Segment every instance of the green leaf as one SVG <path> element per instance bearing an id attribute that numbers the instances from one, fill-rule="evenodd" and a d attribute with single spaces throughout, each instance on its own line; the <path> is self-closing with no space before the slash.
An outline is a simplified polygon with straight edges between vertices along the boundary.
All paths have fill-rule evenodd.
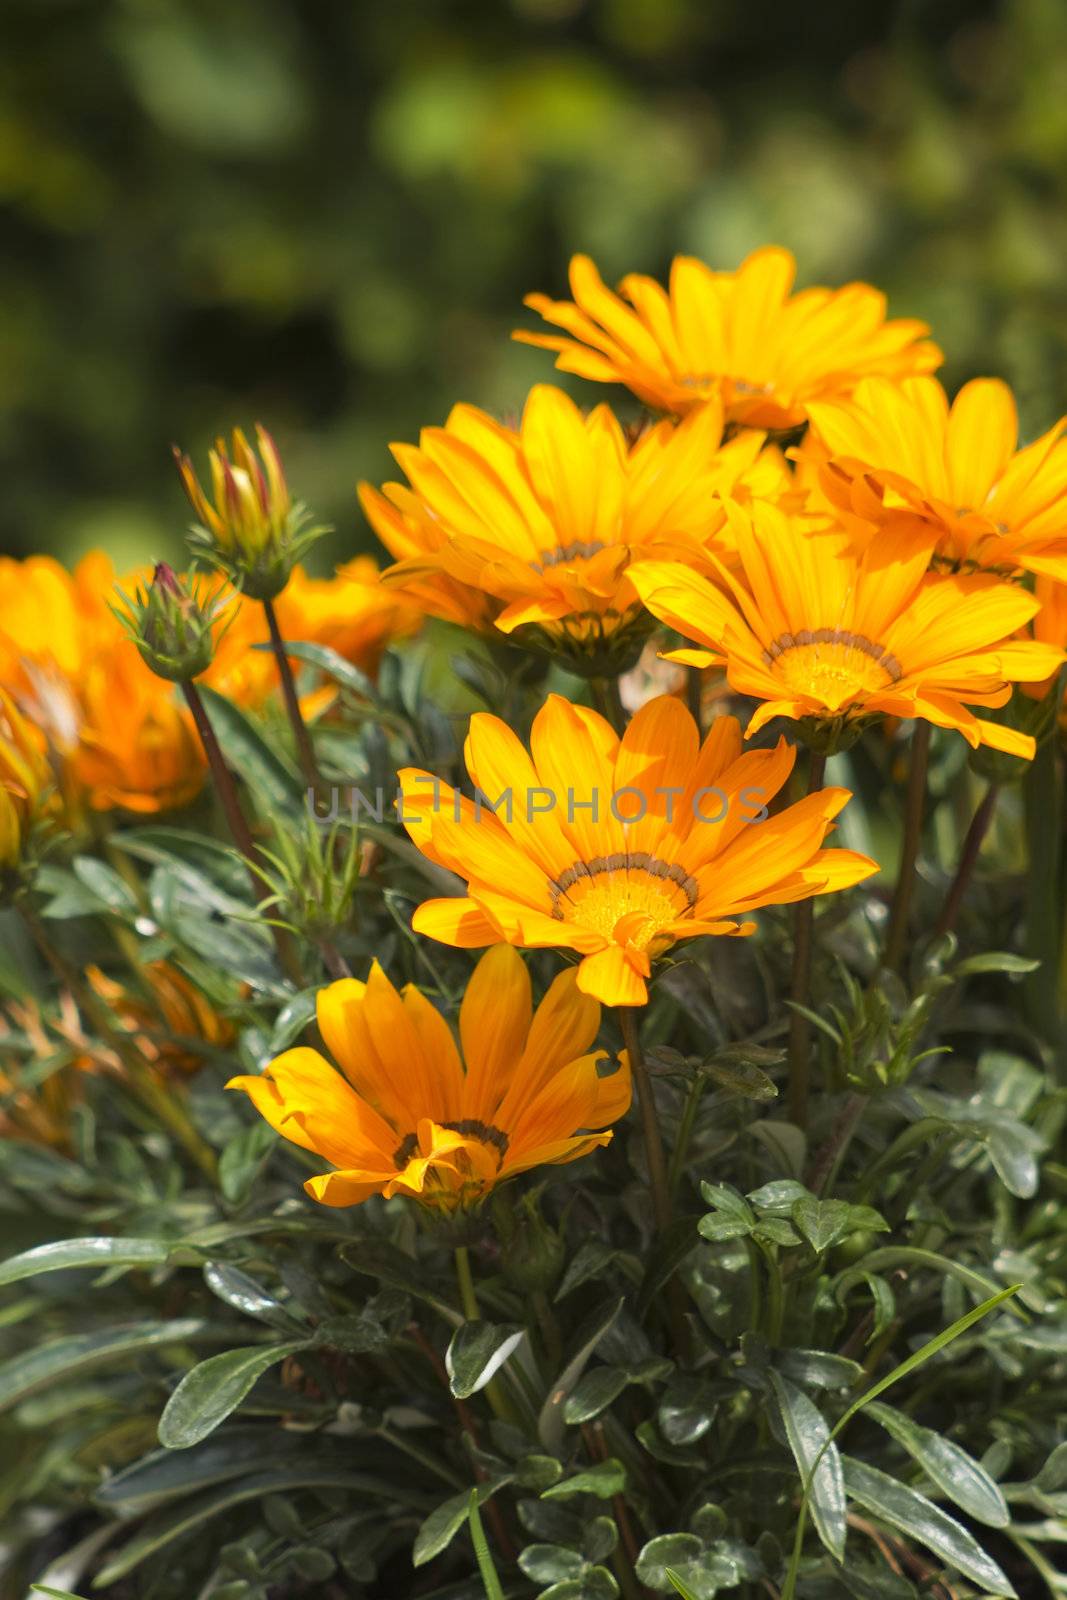
<path id="1" fill-rule="evenodd" d="M 980 1586 L 985 1593 L 1014 1596 L 1016 1592 L 1005 1574 L 963 1526 L 921 1494 L 871 1466 L 845 1457 L 845 1484 L 849 1497 L 909 1537 L 917 1540 Z"/>
<path id="2" fill-rule="evenodd" d="M 982 1466 L 965 1451 L 939 1434 L 914 1422 L 909 1416 L 880 1402 L 870 1402 L 866 1412 L 904 1447 L 932 1481 L 965 1512 L 986 1525 L 1001 1528 L 1010 1524 L 1010 1512 L 999 1487 Z"/>
<path id="3" fill-rule="evenodd" d="M 702 1062 L 699 1071 L 719 1088 L 733 1095 L 763 1103 L 776 1099 L 779 1092 L 774 1082 L 767 1073 L 750 1061 L 728 1061 L 718 1060 L 713 1057 Z"/>
<path id="4" fill-rule="evenodd" d="M 713 1425 L 723 1396 L 721 1387 L 717 1389 L 705 1379 L 692 1374 L 680 1373 L 673 1379 L 659 1406 L 657 1418 L 663 1437 L 672 1445 L 684 1446 L 696 1443 Z"/>
<path id="5" fill-rule="evenodd" d="M 422 1509 L 424 1497 L 384 1479 L 381 1472 L 348 1472 L 332 1464 L 324 1470 L 312 1461 L 305 1465 L 265 1470 L 221 1488 L 214 1486 L 198 1496 L 184 1499 L 180 1504 L 150 1520 L 95 1576 L 94 1589 L 105 1588 L 169 1545 L 191 1533 L 196 1527 L 216 1517 L 223 1518 L 237 1506 L 250 1501 L 263 1501 L 270 1494 L 286 1494 L 304 1488 L 350 1491 L 359 1497 Z"/>
<path id="6" fill-rule="evenodd" d="M 747 1199 L 760 1215 L 769 1215 L 788 1217 L 795 1202 L 801 1199 L 810 1198 L 810 1192 L 802 1183 L 795 1179 L 785 1178 L 770 1181 L 747 1195 Z"/>
<path id="7" fill-rule="evenodd" d="M 701 1193 L 706 1202 L 722 1215 L 738 1219 L 748 1225 L 753 1224 L 756 1219 L 752 1208 L 741 1194 L 728 1185 L 701 1182 Z"/>
<path id="8" fill-rule="evenodd" d="M 974 1292 L 988 1297 L 983 1303 L 988 1307 L 1005 1302 L 1018 1290 L 1019 1285 L 1003 1291 L 995 1281 L 967 1265 L 929 1250 L 906 1246 L 883 1246 L 865 1256 L 863 1265 L 866 1272 L 881 1273 L 883 1269 L 892 1269 L 899 1266 L 910 1267 L 926 1267 L 956 1279 Z M 1012 1304 L 1006 1308 L 1021 1321 L 1028 1323 L 1030 1319 L 1024 1311 Z M 857 1269 L 848 1269 L 836 1283 L 850 1277 L 855 1281 Z"/>
<path id="9" fill-rule="evenodd" d="M 160 1443 L 167 1449 L 185 1449 L 208 1436 L 242 1401 L 262 1374 L 287 1357 L 307 1347 L 309 1341 L 301 1340 L 274 1345 L 248 1347 L 225 1351 L 200 1363 L 188 1372 L 171 1395 L 160 1419 L 158 1433 Z"/>
<path id="10" fill-rule="evenodd" d="M 258 809 L 268 814 L 278 812 L 291 814 L 298 809 L 303 798 L 303 786 L 297 774 L 280 760 L 248 718 L 235 704 L 202 683 L 200 693 L 227 763 L 236 769 L 255 798 Z"/>
<path id="11" fill-rule="evenodd" d="M 150 1321 L 124 1325 L 96 1332 L 63 1337 L 13 1358 L 0 1367 L 0 1411 L 18 1403 L 59 1380 L 66 1381 L 94 1367 L 125 1358 L 137 1352 L 205 1336 L 218 1338 L 217 1331 L 204 1319 L 186 1318 L 164 1322 Z"/>
<path id="12" fill-rule="evenodd" d="M 483 1321 L 468 1321 L 455 1331 L 446 1353 L 446 1363 L 452 1395 L 464 1400 L 486 1386 L 519 1345 L 525 1334 L 525 1328 L 519 1325 L 498 1325 Z"/>
<path id="13" fill-rule="evenodd" d="M 535 1583 L 550 1584 L 581 1576 L 587 1564 L 583 1557 L 575 1551 L 564 1546 L 542 1543 L 535 1543 L 525 1547 L 519 1555 L 518 1564 L 522 1572 Z"/>
<path id="14" fill-rule="evenodd" d="M 654 1537 L 645 1544 L 638 1555 L 634 1568 L 637 1577 L 642 1584 L 658 1591 L 663 1591 L 670 1581 L 668 1575 L 669 1569 L 674 1566 L 700 1557 L 704 1548 L 702 1540 L 692 1533 L 677 1532 Z"/>
<path id="15" fill-rule="evenodd" d="M 412 1563 L 416 1567 L 426 1564 L 446 1549 L 460 1529 L 468 1522 L 472 1494 L 476 1494 L 478 1506 L 483 1505 L 499 1489 L 511 1481 L 511 1477 L 502 1475 L 488 1480 L 477 1486 L 476 1490 L 464 1490 L 448 1499 L 438 1506 L 425 1518 L 416 1535 L 412 1553 Z"/>
<path id="16" fill-rule="evenodd" d="M 788 1440 L 804 1485 L 808 1488 L 812 1518 L 821 1541 L 838 1562 L 843 1559 L 847 1529 L 847 1514 L 841 1458 L 831 1439 L 828 1424 L 808 1396 L 772 1369 L 769 1376 L 782 1418 Z"/>
<path id="17" fill-rule="evenodd" d="M 587 1492 L 605 1501 L 624 1491 L 626 1480 L 625 1470 L 621 1462 L 614 1458 L 610 1458 L 559 1483 L 542 1492 L 542 1499 L 560 1499 Z"/>
<path id="18" fill-rule="evenodd" d="M 676 1592 L 682 1596 L 682 1600 L 698 1600 L 691 1589 L 687 1588 L 677 1573 L 672 1568 L 666 1568 L 666 1575 Z"/>
<path id="19" fill-rule="evenodd" d="M 1017 1294 L 1022 1285 L 1017 1283 L 999 1291 L 957 1320 L 907 1358 L 848 1407 L 831 1431 L 829 1441 L 821 1448 L 826 1451 L 851 1419 L 868 1404 L 947 1346 L 994 1310 Z M 808 1503 L 809 1486 L 806 1482 L 794 1535 L 794 1541 L 785 1580 L 781 1593 L 781 1600 L 793 1600 L 799 1570 Z"/>
<path id="20" fill-rule="evenodd" d="M 35 1247 L 9 1259 L 0 1265 L 0 1285 L 6 1285 L 39 1273 L 84 1268 L 148 1267 L 164 1263 L 175 1246 L 164 1240 L 104 1237 L 100 1236 L 56 1241 Z"/>
<path id="21" fill-rule="evenodd" d="M 365 700 L 378 704 L 379 697 L 375 686 L 365 674 L 330 647 L 311 642 L 286 640 L 286 655 L 318 667 L 330 677 Z M 263 645 L 263 649 L 269 649 L 270 645 Z"/>
<path id="22" fill-rule="evenodd" d="M 564 1432 L 564 1406 L 601 1339 L 616 1321 L 624 1305 L 624 1298 L 619 1298 L 580 1330 L 578 1347 L 549 1388 L 548 1396 L 538 1416 L 538 1439 L 549 1453 L 558 1455 Z"/>
<path id="23" fill-rule="evenodd" d="M 62 1590 L 39 1584 L 30 1584 L 30 1593 L 43 1595 L 52 1600 L 84 1600 L 84 1597 L 78 1596 L 66 1590 Z"/>
<path id="24" fill-rule="evenodd" d="M 860 1364 L 848 1358 L 832 1353 L 799 1349 L 783 1350 L 777 1357 L 777 1365 L 785 1377 L 801 1385 L 828 1390 L 841 1390 L 854 1387 L 863 1376 L 864 1370 Z"/>
<path id="25" fill-rule="evenodd" d="M 817 1254 L 822 1254 L 853 1233 L 859 1231 L 888 1231 L 888 1223 L 875 1209 L 862 1205 L 854 1205 L 838 1200 L 819 1200 L 811 1195 L 796 1201 L 791 1209 L 791 1219 Z"/>
<path id="26" fill-rule="evenodd" d="M 576 1425 L 594 1418 L 615 1400 L 631 1380 L 625 1369 L 612 1366 L 600 1366 L 584 1374 L 564 1404 L 564 1420 L 569 1425 Z"/>
<path id="27" fill-rule="evenodd" d="M 554 1298 L 557 1303 L 582 1284 L 602 1275 L 612 1263 L 618 1259 L 620 1252 L 603 1241 L 594 1238 L 582 1244 L 566 1268 Z"/>
<path id="28" fill-rule="evenodd" d="M 484 1531 L 478 1509 L 478 1496 L 477 1489 L 472 1489 L 469 1497 L 468 1508 L 468 1516 L 472 1540 L 479 1572 L 484 1586 L 486 1600 L 504 1600 L 504 1595 Z"/>
<path id="29" fill-rule="evenodd" d="M 278 1328 L 290 1335 L 300 1332 L 299 1320 L 275 1297 L 239 1268 L 228 1263 L 211 1262 L 204 1267 L 204 1279 L 209 1289 L 226 1304 L 237 1311 Z"/>
<path id="30" fill-rule="evenodd" d="M 138 907 L 137 899 L 131 888 L 111 865 L 92 856 L 77 856 L 72 863 L 72 869 L 76 877 L 96 898 L 101 906 L 113 912 L 130 916 L 136 914 Z"/>

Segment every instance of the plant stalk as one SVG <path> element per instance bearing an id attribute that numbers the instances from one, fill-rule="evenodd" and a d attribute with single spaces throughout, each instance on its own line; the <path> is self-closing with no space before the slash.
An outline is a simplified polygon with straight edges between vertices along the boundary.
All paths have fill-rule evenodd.
<path id="1" fill-rule="evenodd" d="M 967 889 L 978 860 L 983 843 L 994 816 L 1000 787 L 995 781 L 991 781 L 975 812 L 965 837 L 955 875 L 935 927 L 935 938 L 953 930 Z"/>
<path id="2" fill-rule="evenodd" d="M 194 683 L 186 680 L 181 686 L 209 765 L 215 790 L 221 803 L 230 833 L 238 850 L 245 860 L 252 890 L 253 902 L 257 905 L 271 889 L 260 869 L 260 859 L 234 782 L 202 699 Z M 283 930 L 271 924 L 271 932 L 278 958 L 283 970 L 298 987 L 303 987 L 303 978 L 292 945 Z"/>
<path id="3" fill-rule="evenodd" d="M 899 971 L 904 959 L 925 808 L 927 772 L 932 728 L 928 722 L 921 720 L 916 723 L 912 741 L 901 857 L 889 919 L 883 965 L 890 970 Z"/>
<path id="4" fill-rule="evenodd" d="M 795 1008 L 790 1015 L 789 1040 L 789 1106 L 790 1120 L 802 1129 L 807 1125 L 810 1084 L 811 1027 L 808 1018 Z M 807 1006 L 809 1002 L 814 922 L 814 897 L 798 901 L 794 909 L 794 943 L 791 985 L 791 998 L 795 1006 Z M 826 757 L 823 753 L 811 751 L 807 794 L 813 794 L 824 786 Z"/>
<path id="5" fill-rule="evenodd" d="M 322 778 L 318 767 L 310 734 L 302 713 L 290 662 L 286 652 L 273 601 L 267 599 L 262 602 L 268 625 L 272 649 L 277 666 L 286 710 L 293 734 L 302 772 L 308 786 L 315 791 L 322 787 Z"/>

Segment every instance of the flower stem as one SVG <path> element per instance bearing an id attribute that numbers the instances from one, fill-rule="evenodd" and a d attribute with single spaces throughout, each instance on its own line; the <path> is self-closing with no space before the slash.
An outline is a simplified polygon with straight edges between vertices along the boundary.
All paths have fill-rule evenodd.
<path id="1" fill-rule="evenodd" d="M 790 1120 L 802 1129 L 807 1126 L 810 1074 L 811 1031 L 809 1019 L 795 1008 L 790 1014 L 789 1048 L 789 1102 Z M 794 909 L 794 942 L 791 987 L 791 999 L 795 1006 L 807 1006 L 809 1001 L 814 923 L 814 898 L 798 901 Z M 814 794 L 823 787 L 826 763 L 826 754 L 811 751 L 807 794 Z"/>
<path id="2" fill-rule="evenodd" d="M 999 786 L 995 781 L 991 781 L 973 816 L 965 838 L 954 878 L 935 927 L 935 937 L 944 935 L 953 929 L 965 894 L 980 854 L 981 848 L 993 818 L 999 794 Z"/>
<path id="3" fill-rule="evenodd" d="M 622 705 L 617 678 L 596 677 L 591 680 L 591 689 L 597 711 L 608 721 L 616 733 L 621 736 L 626 722 L 625 710 Z"/>
<path id="4" fill-rule="evenodd" d="M 907 940 L 909 916 L 913 894 L 925 807 L 927 770 L 932 729 L 928 722 L 921 720 L 916 723 L 912 741 L 903 837 L 899 871 L 892 902 L 883 963 L 886 968 L 897 971 L 902 964 Z"/>
<path id="5" fill-rule="evenodd" d="M 1053 739 L 1041 741 L 1022 781 L 1028 860 L 1025 909 L 1026 955 L 1041 964 L 1025 979 L 1027 1006 L 1031 1021 L 1048 1041 L 1056 1041 L 1062 1023 L 1057 996 L 1061 935 L 1060 926 L 1061 794 Z"/>
<path id="6" fill-rule="evenodd" d="M 628 1055 L 640 1115 L 656 1230 L 662 1243 L 671 1225 L 673 1209 L 665 1152 L 649 1073 L 642 1053 L 633 1007 L 616 1007 L 624 1044 Z M 665 1285 L 668 1311 L 676 1354 L 683 1363 L 688 1359 L 690 1348 L 689 1334 L 685 1316 L 685 1296 L 679 1280 L 673 1274 Z"/>
<path id="7" fill-rule="evenodd" d="M 231 773 L 227 765 L 202 699 L 194 683 L 186 680 L 181 686 L 209 765 L 215 790 L 223 809 L 229 830 L 238 850 L 246 861 L 254 902 L 256 906 L 269 891 L 269 886 L 260 869 L 258 853 Z M 303 984 L 303 978 L 291 943 L 282 929 L 271 924 L 271 931 L 280 964 L 291 980 L 300 988 Z"/>
<path id="8" fill-rule="evenodd" d="M 706 1080 L 702 1074 L 697 1073 L 690 1084 L 676 1136 L 674 1148 L 671 1155 L 668 1173 L 668 1191 L 672 1204 L 676 1200 L 699 1107 L 706 1085 Z"/>
<path id="9" fill-rule="evenodd" d="M 127 1084 L 134 1095 L 179 1142 L 208 1179 L 214 1182 L 217 1174 L 217 1156 L 192 1123 L 180 1096 L 161 1084 L 140 1052 L 135 1040 L 114 1027 L 107 1006 L 54 946 L 36 914 L 23 902 L 20 906 L 23 919 L 37 947 L 75 1001 L 80 1011 L 88 1018 L 125 1070 Z"/>
<path id="10" fill-rule="evenodd" d="M 476 1322 L 481 1320 L 467 1245 L 456 1246 L 454 1255 L 461 1305 L 467 1322 Z M 516 1415 L 498 1377 L 494 1376 L 485 1386 L 486 1397 L 495 1416 L 502 1421 L 516 1422 Z"/>
<path id="11" fill-rule="evenodd" d="M 314 790 L 321 788 L 322 780 L 318 767 L 310 734 L 303 717 L 289 659 L 286 653 L 273 601 L 265 598 L 262 602 L 268 625 L 272 649 L 276 662 L 287 714 L 293 733 L 302 772 L 308 786 Z"/>
<path id="12" fill-rule="evenodd" d="M 650 1078 L 640 1045 L 633 1007 L 616 1007 L 636 1093 L 648 1168 L 654 1217 L 658 1231 L 662 1233 L 668 1229 L 673 1213 L 664 1147 Z"/>

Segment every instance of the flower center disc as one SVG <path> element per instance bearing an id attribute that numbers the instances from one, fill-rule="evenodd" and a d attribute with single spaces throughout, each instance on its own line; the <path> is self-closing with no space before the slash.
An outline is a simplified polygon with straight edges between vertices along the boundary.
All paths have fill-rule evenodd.
<path id="1" fill-rule="evenodd" d="M 549 885 L 554 918 L 590 928 L 608 940 L 614 940 L 619 922 L 630 918 L 623 941 L 643 949 L 652 944 L 663 929 L 691 911 L 697 897 L 697 884 L 677 865 L 643 854 L 612 856 L 575 864 Z"/>
<path id="2" fill-rule="evenodd" d="M 885 647 L 859 634 L 837 629 L 821 629 L 780 636 L 764 653 L 764 661 L 771 666 L 790 690 L 813 697 L 833 711 L 863 695 L 883 689 L 901 677 L 901 666 Z"/>

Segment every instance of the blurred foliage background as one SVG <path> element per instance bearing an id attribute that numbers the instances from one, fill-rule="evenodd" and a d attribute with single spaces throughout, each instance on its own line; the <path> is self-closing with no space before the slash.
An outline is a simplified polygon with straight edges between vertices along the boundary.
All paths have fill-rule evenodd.
<path id="1" fill-rule="evenodd" d="M 552 376 L 550 357 L 509 342 L 526 290 L 564 291 L 567 256 L 584 248 L 611 280 L 632 269 L 661 274 L 679 249 L 729 267 L 760 242 L 782 241 L 799 255 L 801 282 L 871 278 L 889 291 L 894 312 L 926 317 L 949 352 L 948 381 L 999 371 L 1018 388 L 1027 432 L 1045 428 L 1067 405 L 1067 10 L 1062 0 L 915 0 L 906 4 L 824 0 L 468 0 L 3 0 L 0 60 L 0 395 L 1 547 L 11 554 L 50 549 L 69 559 L 100 542 L 123 564 L 178 550 L 187 515 L 167 449 L 176 440 L 201 456 L 215 430 L 260 418 L 276 432 L 298 492 L 338 528 L 324 562 L 372 544 L 353 497 L 356 478 L 388 476 L 388 440 L 411 437 L 462 398 L 512 413 L 532 381 Z"/>

